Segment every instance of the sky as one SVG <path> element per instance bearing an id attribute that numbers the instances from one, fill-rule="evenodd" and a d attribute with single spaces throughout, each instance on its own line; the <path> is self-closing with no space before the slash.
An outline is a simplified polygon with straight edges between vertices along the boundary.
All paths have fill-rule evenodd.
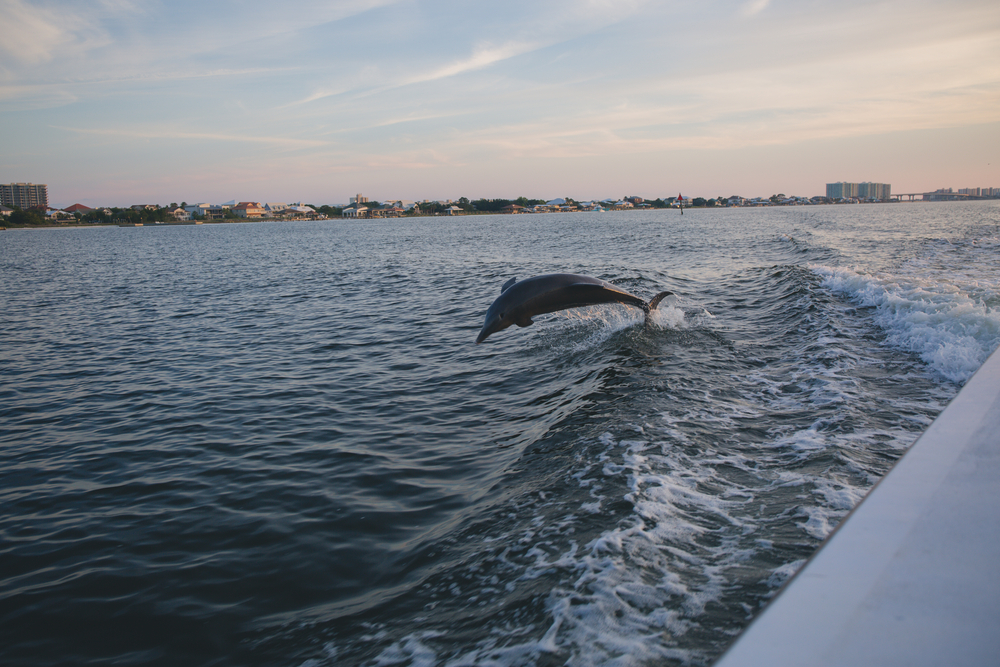
<path id="1" fill-rule="evenodd" d="M 126 206 L 139 203 L 254 201 L 344 204 L 357 193 L 376 199 L 572 198 L 581 200 L 617 197 L 821 195 L 833 181 L 891 183 L 893 193 L 922 192 L 944 187 L 1000 187 L 1000 3 L 995 0 L 506 0 L 499 2 L 453 0 L 0 0 L 0 182 L 47 183 L 50 205 Z"/>

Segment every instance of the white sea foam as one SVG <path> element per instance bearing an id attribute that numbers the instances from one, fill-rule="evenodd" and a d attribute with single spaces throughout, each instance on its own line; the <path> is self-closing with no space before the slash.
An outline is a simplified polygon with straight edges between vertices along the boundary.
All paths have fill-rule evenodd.
<path id="1" fill-rule="evenodd" d="M 771 576 L 768 580 L 768 585 L 774 588 L 779 588 L 805 564 L 805 559 L 801 559 L 786 564 L 774 570 Z"/>
<path id="2" fill-rule="evenodd" d="M 545 327 L 545 332 L 536 337 L 534 343 L 545 349 L 567 349 L 571 352 L 581 352 L 600 347 L 620 332 L 643 326 L 646 320 L 643 312 L 637 309 L 614 304 L 607 304 L 561 311 L 535 320 Z M 696 320 L 689 319 L 682 308 L 676 305 L 676 297 L 671 297 L 672 303 L 666 301 L 650 313 L 649 323 L 656 328 L 677 330 L 689 328 Z"/>
<path id="3" fill-rule="evenodd" d="M 892 272 L 871 272 L 859 267 L 811 266 L 812 270 L 823 279 L 823 285 L 834 292 L 841 293 L 857 304 L 875 309 L 875 323 L 885 331 L 887 344 L 916 354 L 937 373 L 952 382 L 963 383 L 978 369 L 1000 342 L 1000 275 L 996 270 L 996 260 L 1000 244 L 996 238 L 979 238 L 956 242 L 940 241 L 930 245 L 923 255 L 909 260 Z"/>
<path id="4" fill-rule="evenodd" d="M 643 323 L 646 319 L 644 314 L 639 310 L 634 308 L 626 308 L 616 305 L 601 305 L 584 308 L 561 311 L 561 315 L 564 319 L 581 322 L 598 322 L 605 325 L 601 328 L 613 332 L 620 331 Z M 649 322 L 662 328 L 678 329 L 687 327 L 689 323 L 682 308 L 678 307 L 676 297 L 671 296 L 657 308 L 650 311 Z"/>
<path id="5" fill-rule="evenodd" d="M 493 627 L 490 638 L 456 656 L 434 655 L 434 633 L 414 633 L 392 643 L 377 657 L 375 665 L 441 665 L 447 667 L 512 667 L 537 663 L 541 655 L 559 653 L 561 662 L 585 667 L 642 665 L 669 660 L 685 663 L 701 658 L 694 651 L 677 648 L 672 639 L 691 630 L 707 605 L 722 598 L 727 582 L 726 570 L 748 560 L 758 545 L 749 550 L 736 544 L 751 528 L 736 516 L 751 496 L 729 484 L 723 493 L 704 491 L 699 485 L 715 478 L 714 468 L 723 459 L 729 464 L 744 465 L 737 457 L 691 458 L 664 440 L 620 439 L 607 432 L 598 439 L 598 456 L 579 459 L 569 477 L 588 490 L 591 501 L 561 510 L 568 512 L 556 519 L 543 513 L 561 501 L 537 495 L 534 519 L 518 533 L 499 536 L 509 546 L 498 559 L 513 576 L 510 586 L 552 577 L 561 582 L 547 592 L 548 625 L 540 635 L 529 627 L 505 630 L 505 626 Z M 571 538 L 580 513 L 590 512 L 603 501 L 607 487 L 624 490 L 634 509 L 630 516 L 585 544 Z M 718 529 L 705 526 L 705 517 L 724 528 L 722 540 L 714 539 Z M 641 435 L 643 426 L 633 429 Z"/>
<path id="6" fill-rule="evenodd" d="M 774 391 L 757 393 L 758 400 L 708 400 L 702 409 L 689 403 L 677 413 L 662 412 L 656 422 L 635 429 L 644 439 L 617 438 L 608 432 L 599 439 L 604 450 L 599 459 L 575 477 L 594 494 L 601 484 L 595 474 L 625 480 L 634 515 L 589 543 L 537 560 L 533 567 L 567 569 L 579 573 L 572 586 L 552 591 L 550 607 L 552 623 L 539 647 L 569 655 L 568 665 L 646 664 L 667 658 L 683 661 L 699 660 L 693 652 L 674 648 L 670 638 L 690 632 L 710 604 L 721 601 L 732 584 L 732 573 L 774 547 L 769 539 L 742 539 L 759 531 L 767 520 L 764 506 L 771 497 L 784 504 L 792 497 L 797 501 L 773 519 L 779 523 L 791 521 L 809 538 L 822 541 L 858 502 L 876 480 L 864 471 L 849 466 L 798 469 L 784 464 L 822 456 L 845 449 L 869 450 L 873 445 L 886 443 L 885 431 L 858 427 L 847 433 L 820 419 L 807 427 L 784 432 L 779 429 L 750 458 L 724 445 L 692 447 L 689 423 L 712 424 L 715 431 L 734 432 L 742 422 L 783 411 L 794 412 L 825 405 L 852 404 L 853 379 L 842 374 L 862 361 L 851 354 L 831 349 L 837 363 L 810 368 L 800 393 L 786 394 L 766 372 L 744 378 L 749 387 L 774 384 Z M 763 583 L 776 590 L 805 562 L 799 560 L 777 567 Z M 902 448 L 912 440 L 912 432 L 895 434 Z M 736 477 L 723 474 L 724 469 L 741 471 Z M 752 481 L 750 487 L 734 480 L 742 477 Z M 774 466 L 762 474 L 761 464 Z"/>
<path id="7" fill-rule="evenodd" d="M 568 655 L 567 665 L 638 665 L 668 659 L 686 662 L 696 657 L 689 651 L 671 647 L 670 637 L 688 632 L 694 625 L 692 621 L 709 603 L 720 598 L 726 581 L 723 571 L 750 556 L 733 542 L 747 527 L 730 511 L 745 504 L 749 497 L 736 488 L 720 495 L 700 490 L 698 484 L 713 477 L 712 462 L 704 464 L 692 460 L 665 443 L 646 440 L 618 440 L 608 432 L 599 439 L 605 451 L 573 476 L 593 495 L 607 477 L 625 481 L 634 510 L 632 517 L 583 546 L 573 542 L 556 554 L 539 545 L 531 550 L 535 562 L 519 576 L 525 580 L 558 570 L 570 574 L 569 584 L 552 590 L 548 607 L 552 622 L 532 650 Z M 699 544 L 711 531 L 702 520 L 707 514 L 728 528 L 729 537 L 711 547 Z M 687 582 L 679 570 L 697 571 L 699 583 Z M 459 662 L 454 664 L 492 664 Z"/>
<path id="8" fill-rule="evenodd" d="M 375 664 L 381 667 L 388 667 L 392 665 L 406 664 L 412 667 L 433 667 L 439 663 L 436 652 L 425 644 L 425 640 L 443 636 L 441 632 L 422 632 L 410 635 L 402 640 L 387 647 L 375 660 Z"/>
<path id="9" fill-rule="evenodd" d="M 650 312 L 650 322 L 662 328 L 679 329 L 688 328 L 691 323 L 687 317 L 684 310 L 676 305 L 676 298 L 672 296 L 659 305 L 660 306 Z"/>

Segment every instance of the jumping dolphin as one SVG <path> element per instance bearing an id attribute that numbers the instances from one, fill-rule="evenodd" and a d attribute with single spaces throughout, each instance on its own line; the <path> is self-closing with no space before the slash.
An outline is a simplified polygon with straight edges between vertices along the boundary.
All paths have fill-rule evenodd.
<path id="1" fill-rule="evenodd" d="M 500 295 L 488 309 L 483 327 L 476 340 L 477 345 L 489 336 L 514 324 L 524 328 L 533 324 L 532 316 L 570 308 L 617 302 L 638 307 L 644 311 L 647 323 L 650 310 L 656 308 L 661 300 L 673 293 L 668 291 L 659 293 L 648 303 L 642 299 L 602 280 L 587 276 L 571 274 L 549 274 L 530 278 L 517 282 L 514 277 L 503 285 Z"/>

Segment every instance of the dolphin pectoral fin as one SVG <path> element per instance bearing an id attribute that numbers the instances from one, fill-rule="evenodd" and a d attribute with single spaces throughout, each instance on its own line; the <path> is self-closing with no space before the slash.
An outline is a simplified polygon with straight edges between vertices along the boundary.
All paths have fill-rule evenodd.
<path id="1" fill-rule="evenodd" d="M 534 323 L 530 316 L 528 316 L 514 322 L 518 326 L 523 328 L 530 326 Z"/>
<path id="2" fill-rule="evenodd" d="M 516 283 L 516 277 L 509 279 L 506 283 L 505 282 L 501 289 L 501 294 L 503 293 L 513 285 Z"/>
<path id="3" fill-rule="evenodd" d="M 656 309 L 660 302 L 665 298 L 669 296 L 673 295 L 673 293 L 669 291 L 663 291 L 658 294 L 652 298 L 649 302 L 649 306 L 650 310 Z"/>

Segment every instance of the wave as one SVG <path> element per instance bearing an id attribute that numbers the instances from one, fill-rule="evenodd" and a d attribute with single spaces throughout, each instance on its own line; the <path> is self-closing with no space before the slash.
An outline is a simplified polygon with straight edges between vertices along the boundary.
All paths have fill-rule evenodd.
<path id="1" fill-rule="evenodd" d="M 960 385 L 965 383 L 1000 344 L 1000 283 L 995 273 L 996 241 L 990 246 L 980 241 L 969 241 L 960 244 L 942 243 L 928 256 L 908 261 L 894 272 L 871 272 L 859 267 L 837 267 L 814 265 L 810 267 L 822 280 L 822 285 L 834 292 L 845 295 L 851 302 L 874 311 L 874 323 L 886 333 L 885 344 L 915 354 L 942 378 Z"/>

